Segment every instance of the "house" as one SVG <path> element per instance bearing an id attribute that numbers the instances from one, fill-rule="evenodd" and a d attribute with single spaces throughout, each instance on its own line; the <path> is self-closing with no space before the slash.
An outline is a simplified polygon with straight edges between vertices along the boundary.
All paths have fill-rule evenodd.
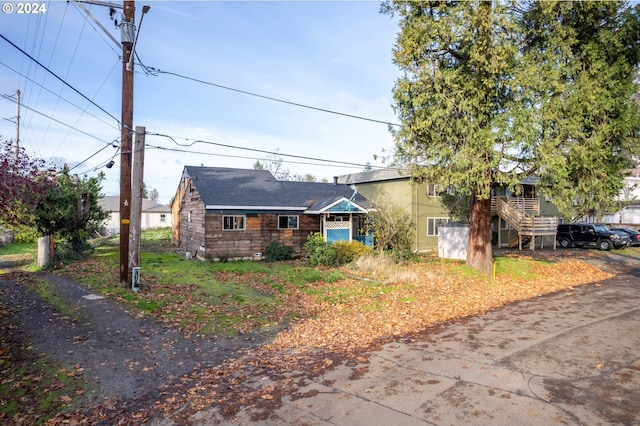
<path id="1" fill-rule="evenodd" d="M 453 220 L 441 201 L 441 194 L 445 188 L 432 184 L 413 181 L 408 170 L 382 169 L 340 176 L 337 182 L 354 186 L 358 192 L 374 203 L 382 197 L 392 204 L 405 210 L 415 226 L 413 250 L 418 251 L 435 250 L 438 246 L 438 227 Z M 520 196 L 515 196 L 505 187 L 495 187 L 492 203 L 494 238 L 494 244 L 500 246 L 521 247 L 533 238 L 540 245 L 554 245 L 559 213 L 555 205 L 547 199 L 542 200 L 537 193 L 537 180 L 533 178 L 525 178 L 521 183 L 522 191 Z"/>
<path id="2" fill-rule="evenodd" d="M 141 230 L 156 228 L 162 228 L 171 227 L 171 210 L 168 206 L 159 204 L 147 199 L 142 199 Z M 104 222 L 104 227 L 109 234 L 115 234 L 120 232 L 120 200 L 119 196 L 104 196 L 99 200 L 99 204 L 105 212 L 109 213 L 109 218 Z"/>
<path id="3" fill-rule="evenodd" d="M 629 175 L 624 180 L 624 186 L 615 200 L 625 205 L 616 212 L 604 215 L 601 217 L 587 217 L 582 219 L 589 222 L 602 222 L 609 225 L 617 227 L 628 227 L 634 229 L 640 228 L 640 168 L 634 168 L 629 171 Z"/>
<path id="4" fill-rule="evenodd" d="M 361 239 L 364 221 L 370 205 L 367 199 L 347 185 L 332 183 L 278 181 L 269 171 L 216 167 L 203 167 L 185 166 L 172 206 L 173 224 L 173 241 L 192 256 L 204 259 L 239 258 L 261 259 L 266 246 L 274 240 L 291 247 L 295 255 L 304 254 L 304 244 L 311 233 L 321 232 L 327 241 L 350 240 Z"/>

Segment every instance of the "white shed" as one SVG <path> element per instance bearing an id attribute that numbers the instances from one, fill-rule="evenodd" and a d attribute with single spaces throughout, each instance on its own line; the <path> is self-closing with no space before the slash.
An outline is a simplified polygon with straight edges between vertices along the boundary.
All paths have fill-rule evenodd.
<path id="1" fill-rule="evenodd" d="M 467 256 L 467 251 L 469 239 L 469 225 L 456 222 L 449 222 L 438 227 L 438 257 L 450 259 L 466 260 Z"/>

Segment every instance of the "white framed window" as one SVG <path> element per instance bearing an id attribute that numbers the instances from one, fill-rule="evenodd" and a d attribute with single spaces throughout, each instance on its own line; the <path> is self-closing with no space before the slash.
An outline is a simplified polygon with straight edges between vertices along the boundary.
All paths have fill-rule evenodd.
<path id="1" fill-rule="evenodd" d="M 279 216 L 278 217 L 278 229 L 298 229 L 299 227 L 299 217 L 296 215 L 281 215 Z"/>
<path id="2" fill-rule="evenodd" d="M 166 214 L 161 214 L 160 217 L 160 222 L 165 222 L 166 220 Z"/>
<path id="3" fill-rule="evenodd" d="M 444 186 L 437 184 L 429 184 L 428 187 L 427 192 L 427 196 L 430 197 L 440 197 L 443 192 L 445 192 L 450 195 L 454 195 L 455 193 L 455 188 L 451 185 Z"/>
<path id="4" fill-rule="evenodd" d="M 222 230 L 245 230 L 245 225 L 246 221 L 244 215 L 223 215 L 222 218 Z"/>
<path id="5" fill-rule="evenodd" d="M 452 219 L 443 217 L 429 217 L 431 218 L 427 218 L 427 236 L 437 236 L 438 234 L 438 229 L 437 231 L 438 226 L 452 221 Z"/>

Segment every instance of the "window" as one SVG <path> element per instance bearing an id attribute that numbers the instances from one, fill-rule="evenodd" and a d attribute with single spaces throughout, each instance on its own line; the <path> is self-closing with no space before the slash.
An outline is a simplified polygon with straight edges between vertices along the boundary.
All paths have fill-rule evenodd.
<path id="1" fill-rule="evenodd" d="M 241 215 L 226 215 L 222 217 L 223 221 L 223 230 L 245 230 L 245 217 Z"/>
<path id="2" fill-rule="evenodd" d="M 160 217 L 160 222 L 165 222 L 166 220 L 166 214 L 161 214 Z"/>
<path id="3" fill-rule="evenodd" d="M 438 234 L 437 227 L 440 225 L 450 222 L 452 220 L 449 218 L 427 218 L 427 236 L 437 236 Z"/>
<path id="4" fill-rule="evenodd" d="M 294 216 L 282 215 L 283 216 L 278 216 L 278 229 L 298 229 L 298 216 Z"/>
<path id="5" fill-rule="evenodd" d="M 450 195 L 454 195 L 455 193 L 455 188 L 451 185 L 444 186 L 437 184 L 429 184 L 428 187 L 427 192 L 427 196 L 430 197 L 437 197 L 441 196 L 442 193 L 445 192 Z"/>

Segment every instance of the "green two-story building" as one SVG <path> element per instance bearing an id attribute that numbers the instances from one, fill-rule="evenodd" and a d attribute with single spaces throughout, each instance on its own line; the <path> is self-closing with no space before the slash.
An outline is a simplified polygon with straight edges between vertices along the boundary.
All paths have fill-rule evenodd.
<path id="1" fill-rule="evenodd" d="M 405 210 L 415 227 L 413 250 L 424 251 L 436 249 L 438 245 L 438 226 L 453 220 L 441 201 L 441 188 L 433 184 L 412 181 L 409 170 L 381 169 L 340 176 L 337 181 L 342 184 L 350 185 L 359 193 L 374 203 L 382 198 L 392 204 Z M 532 250 L 535 246 L 555 246 L 555 236 L 559 215 L 557 207 L 549 200 L 539 197 L 537 189 L 537 178 L 526 178 L 522 180 L 520 193 L 517 197 L 507 188 L 497 186 L 494 190 L 492 205 L 493 209 L 492 226 L 494 231 L 493 240 L 498 247 L 524 247 L 527 243 Z M 529 244 L 533 238 L 536 244 Z"/>

